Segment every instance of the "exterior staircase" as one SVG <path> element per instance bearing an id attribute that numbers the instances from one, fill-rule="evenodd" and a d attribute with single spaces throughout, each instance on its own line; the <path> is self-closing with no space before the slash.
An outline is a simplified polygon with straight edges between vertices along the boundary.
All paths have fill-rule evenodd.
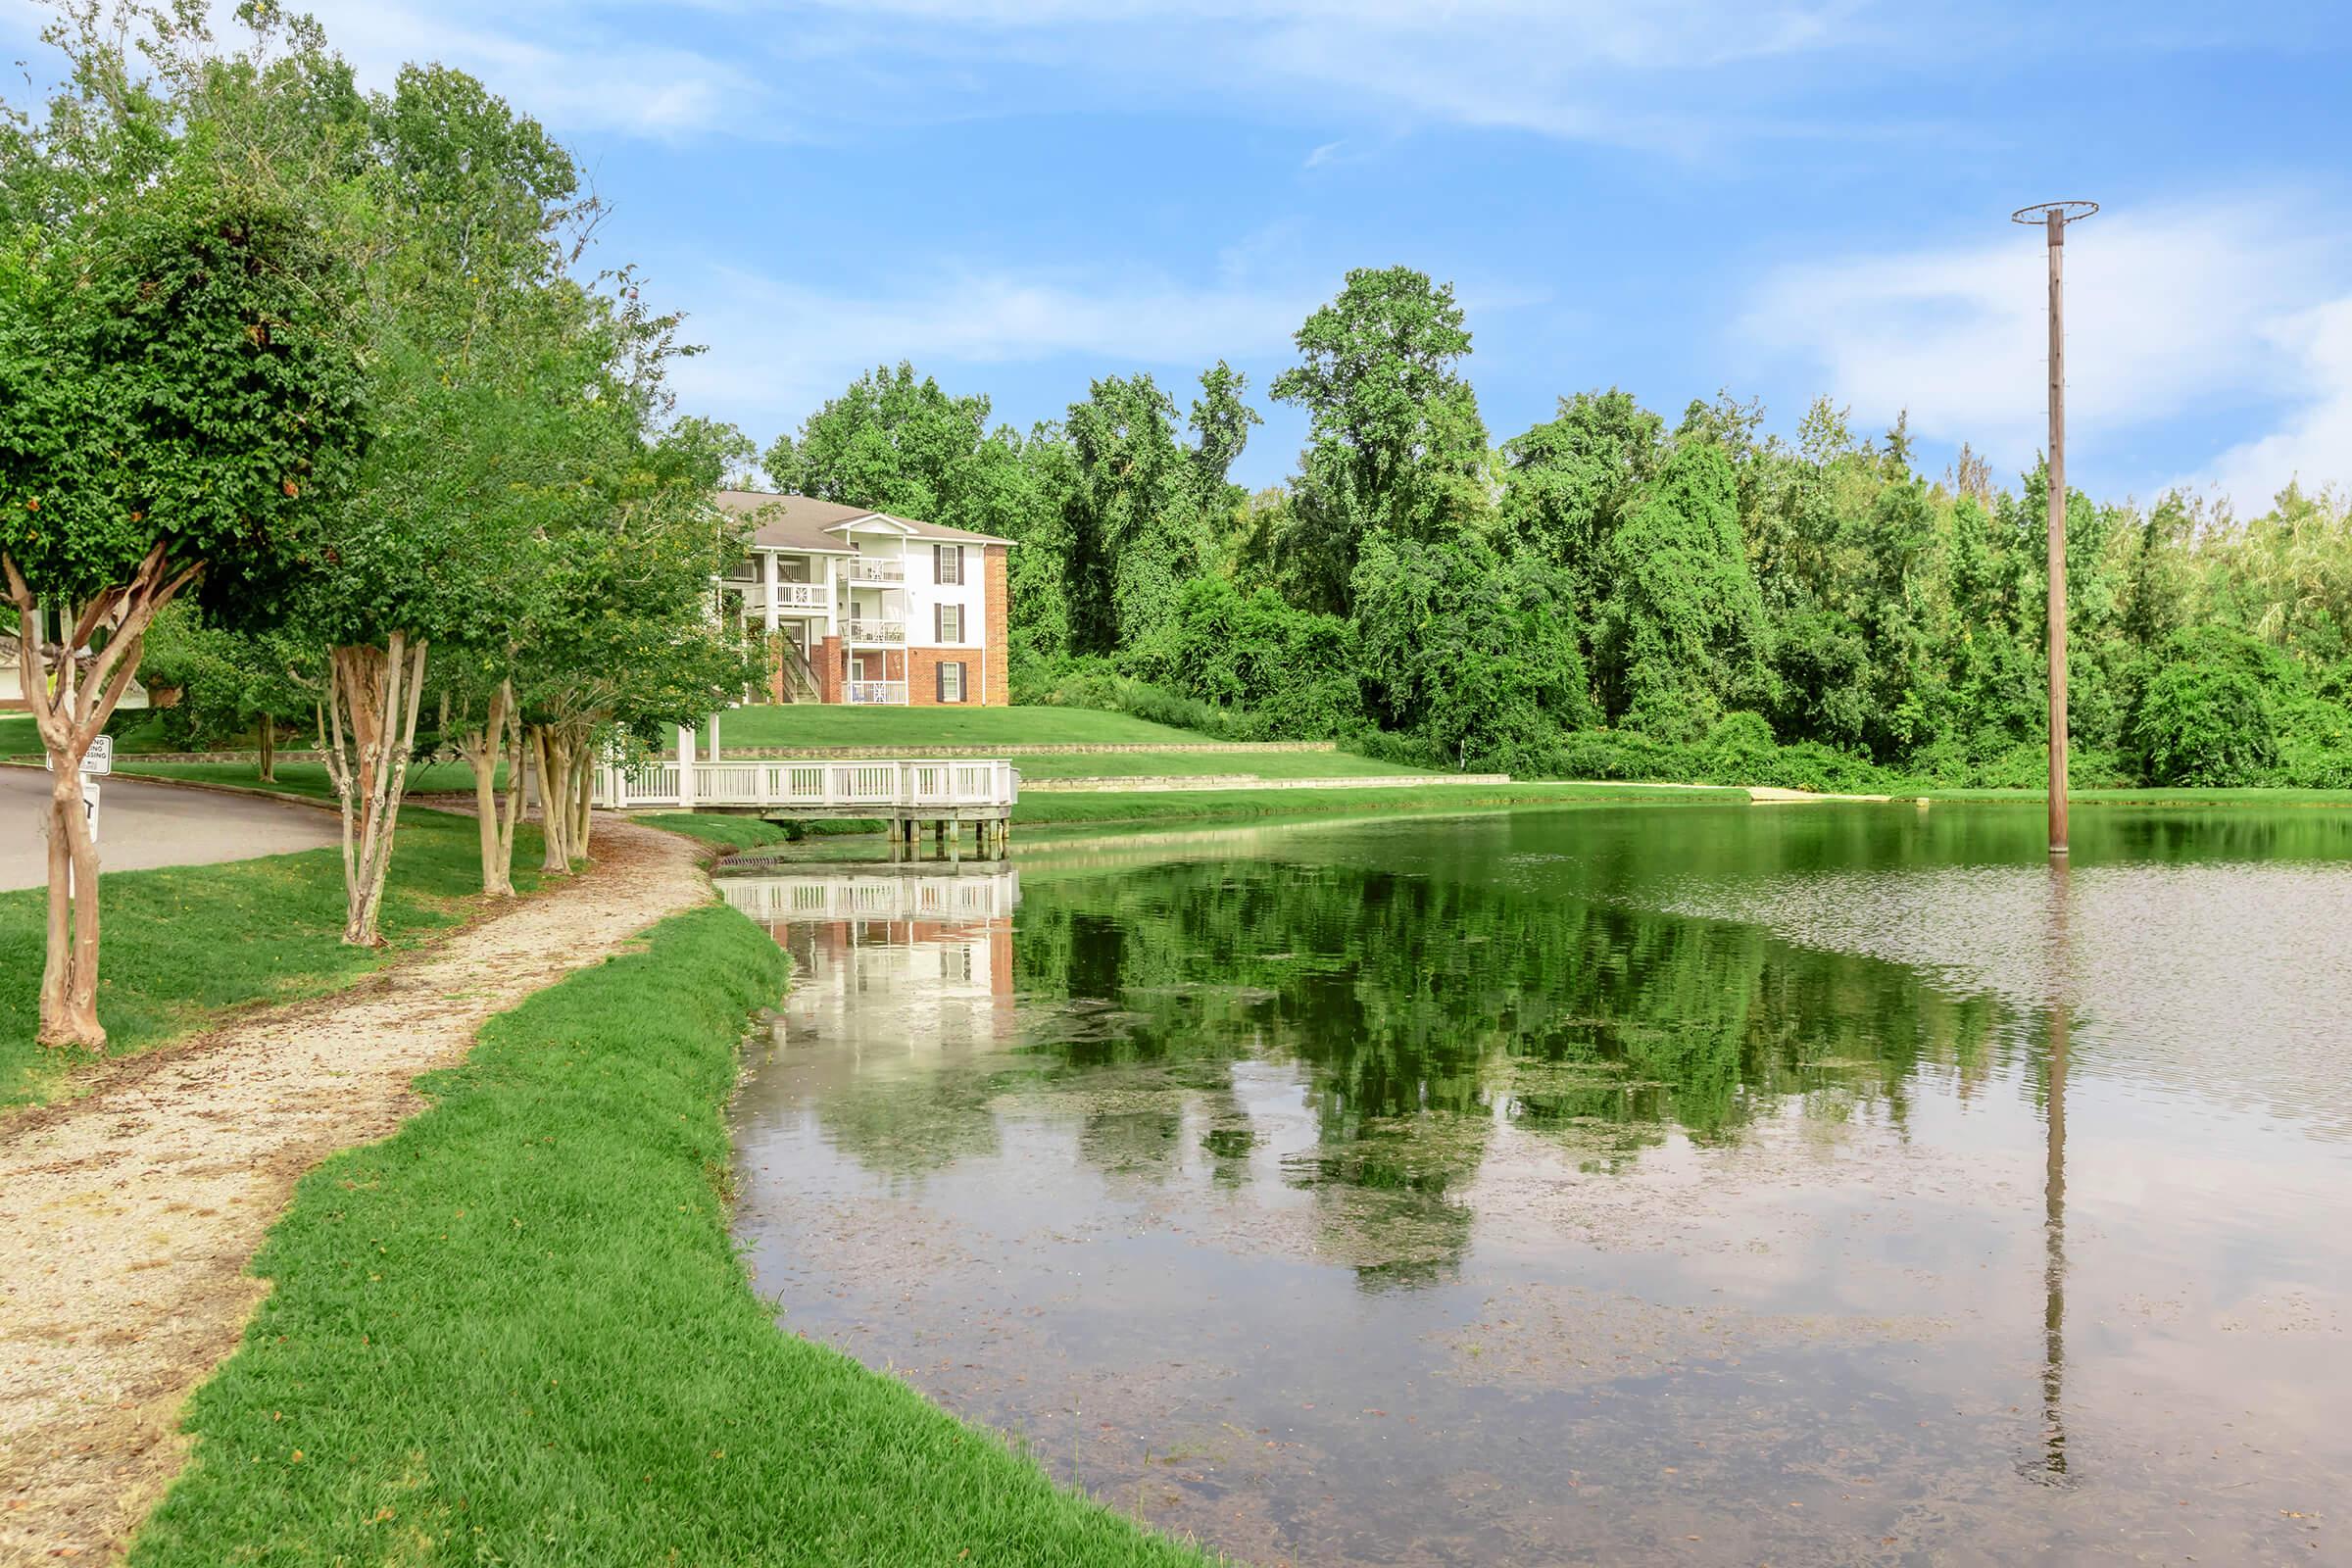
<path id="1" fill-rule="evenodd" d="M 803 703 L 819 701 L 820 690 L 816 674 L 799 648 L 779 635 L 775 640 L 780 675 L 778 697 L 785 703 Z"/>

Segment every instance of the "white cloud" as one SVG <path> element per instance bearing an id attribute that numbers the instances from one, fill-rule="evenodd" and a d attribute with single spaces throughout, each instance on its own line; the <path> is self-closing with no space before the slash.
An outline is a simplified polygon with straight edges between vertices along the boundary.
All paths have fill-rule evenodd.
<path id="1" fill-rule="evenodd" d="M 722 268 L 688 288 L 688 336 L 712 348 L 679 367 L 675 379 L 685 404 L 744 422 L 758 435 L 796 420 L 862 371 L 906 357 L 922 368 L 1077 358 L 1096 375 L 1144 368 L 1204 366 L 1218 359 L 1281 350 L 1317 297 L 1230 279 L 1206 288 L 1146 275 L 1082 276 L 1007 271 L 945 273 L 894 286 L 841 293 Z"/>
<path id="2" fill-rule="evenodd" d="M 323 24 L 330 44 L 356 68 L 365 86 L 384 89 L 408 61 L 433 62 L 467 71 L 520 111 L 560 129 L 612 129 L 667 141 L 718 130 L 758 136 L 780 134 L 782 122 L 766 111 L 771 95 L 764 82 L 738 65 L 665 41 L 650 16 L 609 24 L 594 12 L 570 7 L 540 13 L 527 6 L 470 7 L 437 0 L 306 0 L 304 6 Z M 245 36 L 226 0 L 216 0 L 215 33 L 228 43 Z"/>
<path id="3" fill-rule="evenodd" d="M 2281 321 L 2273 336 L 2302 364 L 2304 401 L 2278 431 L 2223 452 L 2211 465 L 2211 486 L 2232 500 L 2240 512 L 2259 512 L 2290 480 L 2299 481 L 2306 490 L 2352 487 L 2352 294 Z"/>
<path id="4" fill-rule="evenodd" d="M 2105 214 L 2070 230 L 2065 259 L 2069 417 L 2079 447 L 2083 435 L 2293 399 L 2280 433 L 2223 454 L 2183 452 L 2179 470 L 2210 471 L 2242 506 L 2283 482 L 2290 461 L 2307 464 L 2306 478 L 2352 477 L 2352 461 L 2326 448 L 2352 409 L 2352 325 L 2312 306 L 2342 289 L 2341 258 L 2291 220 L 2284 207 L 2255 203 Z M 1751 345 L 1815 370 L 1825 391 L 1867 422 L 1884 423 L 1907 409 L 1913 431 L 1932 440 L 1970 441 L 2006 466 L 2028 466 L 2045 442 L 2046 260 L 2040 231 L 2023 227 L 1966 246 L 1794 264 L 1770 274 L 1748 300 L 1738 329 Z"/>
<path id="5" fill-rule="evenodd" d="M 836 20 L 816 47 L 839 51 L 844 34 L 964 66 L 987 60 L 1047 69 L 1069 98 L 1143 89 L 1185 98 L 1236 93 L 1259 102 L 1376 111 L 1575 138 L 1693 150 L 1702 144 L 1735 68 L 1751 68 L 1739 86 L 1772 91 L 1771 79 L 1753 74 L 1754 62 L 1829 52 L 1863 41 L 1863 0 L 1678 0 L 1637 7 L 1600 0 L 818 0 L 816 10 Z M 1717 88 L 1704 93 L 1676 90 L 1710 72 Z"/>

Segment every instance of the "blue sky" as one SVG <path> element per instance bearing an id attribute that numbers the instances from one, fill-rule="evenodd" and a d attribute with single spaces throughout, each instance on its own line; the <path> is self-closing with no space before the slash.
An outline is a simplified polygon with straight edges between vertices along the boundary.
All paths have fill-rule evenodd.
<path id="1" fill-rule="evenodd" d="M 689 407 L 737 421 L 764 444 L 868 365 L 905 358 L 1019 425 L 1057 415 L 1097 375 L 1147 369 L 1178 388 L 1221 356 L 1264 387 L 1290 358 L 1289 334 L 1351 267 L 1407 263 L 1456 284 L 1476 339 L 1469 371 L 1498 440 L 1547 416 L 1559 395 L 1617 383 L 1669 415 L 1722 388 L 1761 400 L 1783 432 L 1823 392 L 1874 429 L 1907 408 L 1925 465 L 1939 469 L 1965 438 L 2007 472 L 2031 464 L 2042 438 L 2041 259 L 2037 234 L 2005 222 L 2020 203 L 2080 194 L 2106 204 L 2069 247 L 2073 475 L 2105 497 L 2190 483 L 2258 509 L 2285 479 L 2352 485 L 2352 5 L 1987 4 L 1665 0 L 1639 8 L 1578 0 L 842 0 L 842 4 L 653 6 L 332 0 L 318 8 L 335 40 L 378 85 L 405 57 L 468 68 L 571 142 L 613 209 L 600 255 L 637 261 L 711 350 L 681 377 Z M 1302 421 L 1273 407 L 1238 476 L 1261 484 L 1291 471 Z"/>

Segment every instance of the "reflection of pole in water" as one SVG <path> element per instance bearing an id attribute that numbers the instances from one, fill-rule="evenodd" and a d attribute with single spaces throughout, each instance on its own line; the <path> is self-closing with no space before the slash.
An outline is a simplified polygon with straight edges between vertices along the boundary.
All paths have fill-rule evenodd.
<path id="1" fill-rule="evenodd" d="M 2065 1247 L 2065 1100 L 2068 1059 L 2070 955 L 2067 924 L 2067 906 L 2070 878 L 2068 860 L 2059 858 L 2050 866 L 2051 935 L 2048 1020 L 2044 1233 L 2044 1295 L 2041 1447 L 2033 1467 L 2042 1480 L 2060 1484 L 2070 1479 L 2063 1403 Z"/>

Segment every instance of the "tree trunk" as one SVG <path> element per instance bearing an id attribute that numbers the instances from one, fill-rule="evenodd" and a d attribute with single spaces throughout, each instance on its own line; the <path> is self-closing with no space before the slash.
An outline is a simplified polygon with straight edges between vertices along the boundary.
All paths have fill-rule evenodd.
<path id="1" fill-rule="evenodd" d="M 536 725 L 532 729 L 534 759 L 538 778 L 543 845 L 542 871 L 551 874 L 569 874 L 573 818 L 569 797 L 572 774 L 567 739 L 561 725 Z"/>
<path id="2" fill-rule="evenodd" d="M 512 890 L 512 868 L 516 828 L 522 814 L 526 765 L 525 739 L 519 705 L 514 698 L 511 680 L 501 682 L 508 713 L 506 748 L 508 773 L 500 811 L 498 852 L 502 877 Z"/>
<path id="3" fill-rule="evenodd" d="M 584 730 L 575 740 L 573 761 L 574 775 L 571 791 L 573 810 L 572 830 L 567 848 L 569 854 L 583 860 L 589 858 L 592 790 L 593 751 L 589 734 Z"/>
<path id="4" fill-rule="evenodd" d="M 487 897 L 512 897 L 513 778 L 507 791 L 501 792 L 496 777 L 499 764 L 509 752 L 507 733 L 516 720 L 512 709 L 512 683 L 503 681 L 491 696 L 485 720 L 480 728 L 462 735 L 456 744 L 473 771 L 479 839 L 482 893 Z"/>
<path id="5" fill-rule="evenodd" d="M 48 900 L 37 1039 L 46 1046 L 102 1049 L 107 1036 L 96 1015 L 100 923 L 100 863 L 81 797 L 80 762 L 136 674 L 146 631 L 157 613 L 199 572 L 200 566 L 173 567 L 161 544 L 154 547 L 122 587 L 106 590 L 74 613 L 59 645 L 44 646 L 41 603 L 13 559 L 0 553 L 0 577 L 19 619 L 20 686 L 34 718 L 54 779 L 46 817 Z M 92 646 L 101 630 L 108 634 L 104 648 Z"/>
<path id="6" fill-rule="evenodd" d="M 261 715 L 258 776 L 260 781 L 266 783 L 275 782 L 275 724 L 272 716 L 266 712 Z"/>
<path id="7" fill-rule="evenodd" d="M 382 940 L 377 928 L 418 712 L 427 649 L 423 638 L 411 644 L 404 633 L 394 633 L 384 645 L 353 645 L 330 649 L 325 712 L 330 734 L 321 741 L 342 812 L 347 914 L 342 940 L 346 945 L 378 946 Z"/>

